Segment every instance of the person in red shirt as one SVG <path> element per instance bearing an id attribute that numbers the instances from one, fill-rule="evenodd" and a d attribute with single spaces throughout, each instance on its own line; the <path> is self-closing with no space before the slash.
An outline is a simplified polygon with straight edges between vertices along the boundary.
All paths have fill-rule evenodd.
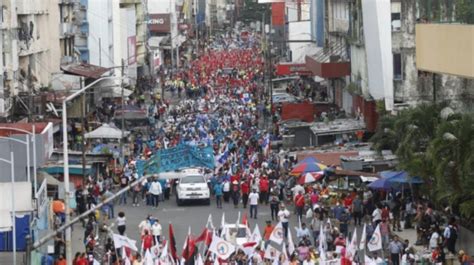
<path id="1" fill-rule="evenodd" d="M 89 263 L 85 255 L 85 253 L 81 253 L 79 258 L 77 259 L 75 264 L 72 265 L 88 265 Z"/>
<path id="2" fill-rule="evenodd" d="M 343 203 L 346 208 L 349 209 L 351 208 L 353 199 L 352 196 L 348 195 L 346 196 L 345 197 Z"/>
<path id="3" fill-rule="evenodd" d="M 269 182 L 266 176 L 263 176 L 260 180 L 259 186 L 260 190 L 260 203 L 263 203 L 268 204 L 268 196 L 269 186 Z"/>
<path id="4" fill-rule="evenodd" d="M 246 208 L 248 201 L 249 194 L 250 190 L 250 187 L 248 181 L 245 179 L 244 178 L 241 184 L 241 188 L 242 198 L 243 207 Z"/>
<path id="5" fill-rule="evenodd" d="M 296 195 L 295 200 L 295 205 L 297 213 L 297 215 L 302 221 L 303 219 L 303 214 L 305 203 L 305 199 L 302 191 L 301 191 Z"/>
<path id="6" fill-rule="evenodd" d="M 142 237 L 142 243 L 143 247 L 142 248 L 144 253 L 147 251 L 145 250 L 150 250 L 153 245 L 154 239 L 153 241 L 153 237 L 149 234 L 148 230 L 145 230 L 145 234 Z"/>

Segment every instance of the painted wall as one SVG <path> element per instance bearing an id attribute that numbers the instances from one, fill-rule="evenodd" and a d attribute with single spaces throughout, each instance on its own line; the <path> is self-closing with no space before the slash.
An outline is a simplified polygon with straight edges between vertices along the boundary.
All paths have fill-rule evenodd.
<path id="1" fill-rule="evenodd" d="M 461 76 L 468 78 L 474 78 L 474 25 L 446 24 L 416 24 L 416 52 L 417 68 L 424 71 Z"/>
<path id="2" fill-rule="evenodd" d="M 121 23 L 117 26 L 121 28 L 129 26 L 113 19 L 112 0 L 104 0 L 100 1 L 89 1 L 87 12 L 87 15 L 89 23 L 89 28 L 88 43 L 90 58 L 90 64 L 99 65 L 105 67 L 114 67 L 114 59 L 113 46 L 116 45 L 114 41 L 113 23 Z"/>

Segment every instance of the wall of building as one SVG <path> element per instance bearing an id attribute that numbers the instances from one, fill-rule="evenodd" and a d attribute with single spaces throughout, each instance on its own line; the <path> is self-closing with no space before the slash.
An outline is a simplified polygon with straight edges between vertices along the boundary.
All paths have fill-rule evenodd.
<path id="1" fill-rule="evenodd" d="M 114 23 L 118 23 L 120 28 L 124 27 L 127 28 L 128 26 L 120 21 L 114 19 L 112 11 L 112 4 L 113 0 L 103 0 L 99 1 L 89 1 L 88 5 L 87 14 L 89 25 L 88 45 L 90 57 L 90 64 L 106 67 L 114 67 L 114 56 L 113 49 L 115 44 L 114 40 L 113 29 Z"/>

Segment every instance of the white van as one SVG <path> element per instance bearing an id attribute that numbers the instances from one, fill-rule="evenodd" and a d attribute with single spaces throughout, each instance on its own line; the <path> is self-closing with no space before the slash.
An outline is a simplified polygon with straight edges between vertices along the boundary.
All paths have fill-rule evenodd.
<path id="1" fill-rule="evenodd" d="M 181 206 L 185 201 L 198 200 L 204 201 L 208 206 L 210 203 L 210 191 L 208 183 L 203 174 L 195 172 L 191 173 L 187 173 L 184 177 L 177 179 L 176 192 L 176 201 L 178 206 Z"/>

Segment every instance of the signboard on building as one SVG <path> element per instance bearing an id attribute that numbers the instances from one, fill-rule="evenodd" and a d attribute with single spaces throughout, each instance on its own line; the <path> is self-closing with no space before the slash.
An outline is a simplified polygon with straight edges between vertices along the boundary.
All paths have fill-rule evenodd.
<path id="1" fill-rule="evenodd" d="M 136 36 L 129 36 L 127 39 L 128 43 L 127 47 L 128 51 L 127 53 L 128 59 L 128 65 L 132 65 L 136 63 Z"/>
<path id="2" fill-rule="evenodd" d="M 171 17 L 169 13 L 165 13 L 167 14 L 149 14 L 149 17 L 147 22 L 150 32 L 155 33 L 170 33 L 171 31 Z"/>
<path id="3" fill-rule="evenodd" d="M 305 64 L 285 63 L 281 63 L 276 65 L 276 74 L 279 76 L 291 76 L 298 75 L 311 76 L 312 72 L 311 71 L 307 69 Z"/>

